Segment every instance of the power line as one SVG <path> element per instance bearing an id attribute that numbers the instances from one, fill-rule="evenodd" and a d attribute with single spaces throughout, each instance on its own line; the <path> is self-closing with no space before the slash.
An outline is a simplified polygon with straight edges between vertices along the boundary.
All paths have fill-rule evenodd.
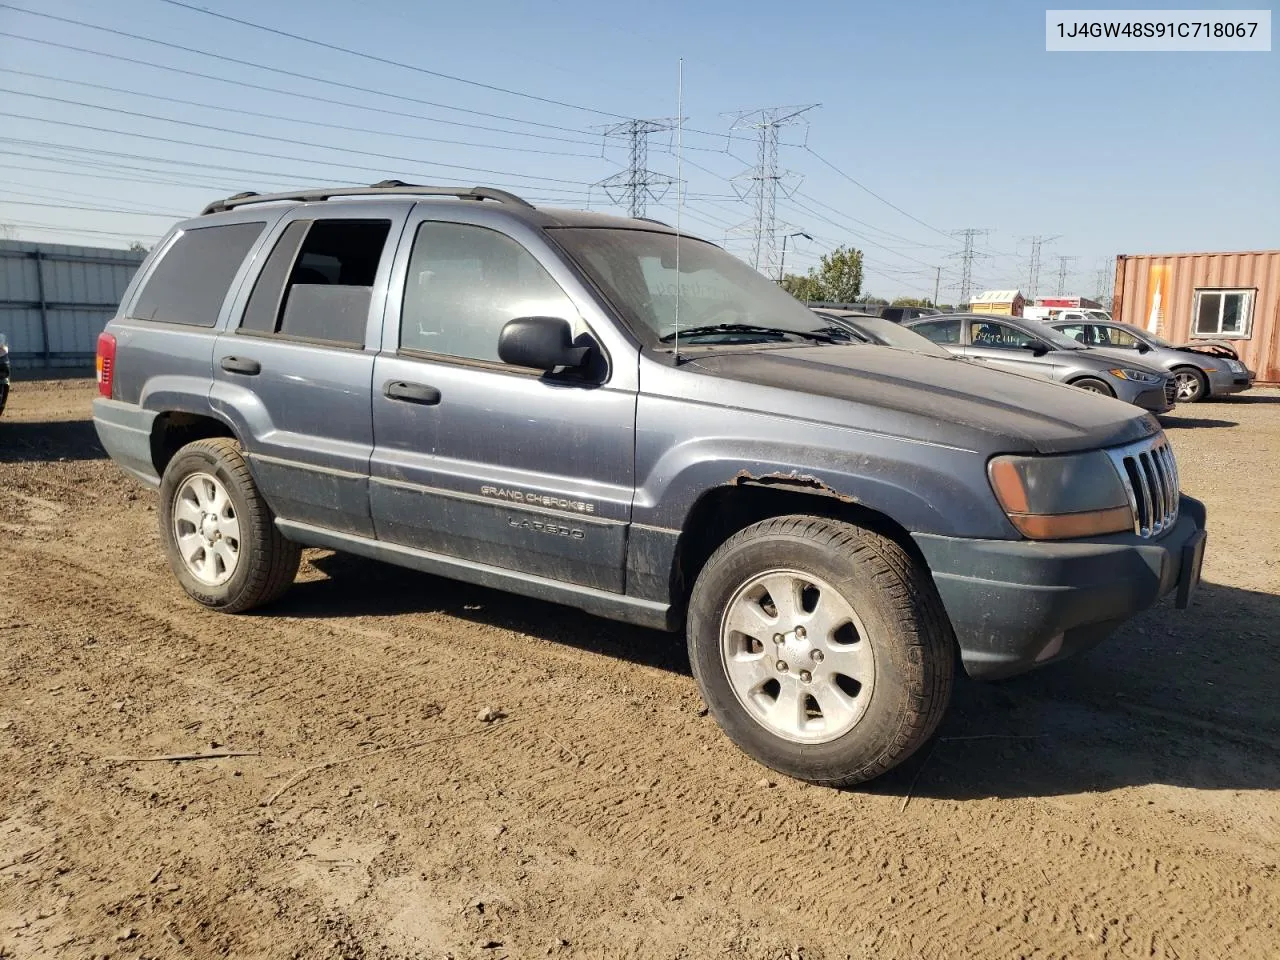
<path id="1" fill-rule="evenodd" d="M 590 135 L 580 129 L 455 106 L 357 85 L 236 58 L 174 43 L 74 19 L 17 7 L 6 3 L 0 3 L 0 9 L 8 9 L 31 16 L 38 17 L 172 49 L 188 54 L 195 54 L 234 64 L 280 75 L 375 95 L 468 114 L 583 135 Z"/>
<path id="2" fill-rule="evenodd" d="M 331 106 L 345 107 L 365 112 L 372 112 L 414 120 L 502 134 L 515 137 L 533 138 L 550 141 L 594 146 L 593 140 L 517 130 L 434 117 L 304 93 L 158 63 L 149 60 L 1 31 L 0 37 L 43 45 L 178 74 L 264 92 L 302 99 Z M 444 107 L 431 101 L 424 101 L 398 95 L 369 90 L 368 92 L 430 106 Z M 552 127 L 573 132 L 570 128 Z M 481 117 L 490 115 L 477 112 Z M 445 109 L 460 109 L 452 106 Z M 80 82 L 66 80 L 62 82 Z"/>
<path id="3" fill-rule="evenodd" d="M 402 68 L 422 74 L 542 103 L 619 119 L 627 119 L 619 114 L 511 89 L 488 83 L 469 79 L 386 58 L 260 24 L 196 6 L 177 0 L 160 0 L 170 5 L 268 33 L 298 41 L 329 50 L 343 53 L 386 65 Z"/>
<path id="4" fill-rule="evenodd" d="M 114 114 L 175 124 L 181 126 L 311 148 L 317 148 L 392 161 L 416 163 L 416 158 L 375 152 L 356 148 L 318 144 L 302 140 L 252 132 L 108 107 L 45 95 L 0 88 L 0 93 L 25 96 L 46 101 L 106 111 Z M 273 156 L 259 151 L 249 151 L 213 144 L 199 144 L 130 131 L 111 129 L 41 117 L 3 112 L 0 116 L 79 128 L 158 141 L 266 156 Z M 473 173 L 482 173 L 513 177 L 525 176 L 529 179 L 546 181 L 550 183 L 586 186 L 586 182 L 448 163 L 434 160 L 436 166 Z M 328 161 L 318 161 L 339 165 Z"/>
<path id="5" fill-rule="evenodd" d="M 822 163 L 843 178 L 852 183 L 877 200 L 911 220 L 943 236 L 950 237 L 950 234 L 916 217 L 872 190 L 818 154 L 806 144 L 804 149 Z"/>
<path id="6" fill-rule="evenodd" d="M 391 131 L 350 126 L 292 116 L 259 112 L 246 109 L 178 98 L 155 93 L 125 89 L 97 83 L 67 79 L 61 77 L 0 67 L 0 72 L 70 84 L 91 89 L 219 111 L 270 120 L 307 125 L 353 133 L 367 134 L 458 146 L 559 156 L 599 159 L 599 154 L 594 154 L 509 145 L 480 143 Z M 116 109 L 103 107 L 97 109 Z"/>
<path id="7" fill-rule="evenodd" d="M 608 127 L 603 132 L 606 141 L 611 138 L 623 139 L 629 146 L 629 165 L 626 169 L 593 185 L 602 188 L 613 201 L 626 207 L 631 217 L 640 218 L 645 216 L 646 202 L 651 201 L 657 203 L 675 181 L 671 178 L 648 170 L 648 139 L 651 134 L 671 129 L 674 121 L 668 119 L 660 120 L 631 119 Z"/>
<path id="8" fill-rule="evenodd" d="M 772 107 L 739 113 L 731 126 L 731 130 L 754 130 L 757 138 L 757 160 L 752 168 L 740 174 L 736 179 L 749 181 L 750 185 L 741 196 L 754 198 L 755 212 L 753 219 L 743 226 L 753 235 L 753 267 L 771 278 L 776 274 L 776 243 L 779 230 L 776 209 L 781 183 L 788 173 L 778 170 L 779 131 L 784 126 L 803 122 L 802 116 L 817 104 L 796 107 Z"/>

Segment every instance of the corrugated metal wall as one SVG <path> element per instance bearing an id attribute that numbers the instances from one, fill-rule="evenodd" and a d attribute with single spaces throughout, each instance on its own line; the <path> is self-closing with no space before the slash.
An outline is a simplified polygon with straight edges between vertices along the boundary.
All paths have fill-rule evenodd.
<path id="1" fill-rule="evenodd" d="M 0 333 L 8 338 L 13 365 L 63 367 L 92 365 L 97 336 L 110 319 L 145 253 L 134 251 L 0 240 Z"/>
<path id="2" fill-rule="evenodd" d="M 1148 328 L 1154 293 L 1160 289 L 1161 316 L 1156 333 L 1176 343 L 1193 340 L 1192 325 L 1196 289 L 1235 288 L 1255 290 L 1251 328 L 1247 338 L 1209 337 L 1229 340 L 1260 382 L 1280 385 L 1280 251 L 1118 256 L 1113 314 L 1119 320 Z"/>

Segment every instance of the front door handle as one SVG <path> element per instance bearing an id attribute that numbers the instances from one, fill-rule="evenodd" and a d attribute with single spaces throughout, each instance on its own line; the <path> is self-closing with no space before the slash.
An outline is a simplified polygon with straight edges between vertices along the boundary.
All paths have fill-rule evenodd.
<path id="1" fill-rule="evenodd" d="M 388 381 L 385 386 L 385 395 L 390 399 L 427 405 L 435 405 L 441 402 L 441 393 L 439 389 L 428 385 L 401 381 Z"/>
<path id="2" fill-rule="evenodd" d="M 228 356 L 221 359 L 220 366 L 224 371 L 252 376 L 260 373 L 261 365 L 258 361 L 247 358 Z"/>

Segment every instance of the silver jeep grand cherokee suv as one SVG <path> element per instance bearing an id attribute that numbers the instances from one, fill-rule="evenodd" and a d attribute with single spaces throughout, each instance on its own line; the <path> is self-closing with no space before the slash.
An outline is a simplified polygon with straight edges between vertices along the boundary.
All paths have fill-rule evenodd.
<path id="1" fill-rule="evenodd" d="M 389 184 L 226 199 L 176 226 L 145 260 L 100 340 L 95 425 L 106 451 L 129 473 L 158 490 L 159 537 L 178 584 L 198 603 L 231 614 L 267 605 L 290 587 L 304 546 L 335 549 L 580 608 L 602 616 L 686 634 L 692 670 L 711 714 L 742 749 L 778 771 L 826 785 L 855 784 L 891 769 L 929 739 L 946 710 L 958 661 L 972 676 L 1003 677 L 1063 658 L 1101 641 L 1122 622 L 1174 591 L 1184 606 L 1198 580 L 1204 545 L 1204 506 L 1180 493 L 1174 454 L 1157 420 L 1129 405 L 1034 378 L 999 375 L 966 362 L 850 340 L 737 258 L 655 222 L 536 207 L 504 191 Z M 444 651 L 442 665 L 463 670 L 461 652 Z"/>

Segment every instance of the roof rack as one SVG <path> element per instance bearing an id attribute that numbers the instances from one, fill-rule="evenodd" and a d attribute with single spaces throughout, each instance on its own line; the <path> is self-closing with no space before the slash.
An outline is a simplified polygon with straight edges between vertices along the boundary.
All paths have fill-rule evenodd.
<path id="1" fill-rule="evenodd" d="M 512 193 L 498 189 L 478 186 L 470 188 L 408 184 L 399 180 L 385 180 L 369 186 L 332 187 L 268 194 L 245 192 L 209 204 L 201 212 L 202 216 L 229 210 L 246 205 L 282 201 L 324 201 L 334 197 L 402 195 L 409 196 L 439 196 L 478 201 L 491 200 L 533 209 L 533 205 Z"/>

